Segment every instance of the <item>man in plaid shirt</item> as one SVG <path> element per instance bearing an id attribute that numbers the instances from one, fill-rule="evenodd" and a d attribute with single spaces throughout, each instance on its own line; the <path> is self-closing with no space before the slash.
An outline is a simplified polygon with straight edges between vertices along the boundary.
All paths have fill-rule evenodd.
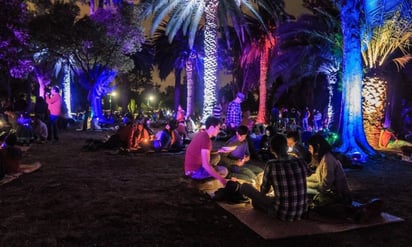
<path id="1" fill-rule="evenodd" d="M 233 135 L 235 132 L 236 128 L 240 125 L 242 121 L 242 117 L 241 102 L 245 99 L 245 95 L 244 94 L 239 92 L 236 97 L 233 101 L 229 103 L 227 110 L 225 122 L 227 129 L 229 135 Z"/>
<path id="2" fill-rule="evenodd" d="M 254 207 L 267 213 L 284 221 L 289 221 L 300 220 L 302 216 L 308 211 L 308 201 L 306 183 L 306 177 L 308 173 L 308 167 L 302 159 L 295 158 L 287 154 L 287 145 L 286 138 L 282 135 L 275 135 L 271 141 L 271 150 L 276 158 L 268 161 L 265 170 L 260 192 L 255 189 L 252 185 L 244 183 L 240 185 L 239 192 L 252 199 L 252 203 Z M 274 196 L 266 195 L 273 187 Z"/>

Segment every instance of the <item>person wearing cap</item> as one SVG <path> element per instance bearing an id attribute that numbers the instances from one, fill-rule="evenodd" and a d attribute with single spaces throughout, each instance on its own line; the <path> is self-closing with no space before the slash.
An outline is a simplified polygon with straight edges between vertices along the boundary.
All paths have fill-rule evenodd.
<path id="1" fill-rule="evenodd" d="M 226 124 L 228 133 L 233 135 L 235 133 L 236 129 L 240 125 L 242 121 L 242 117 L 241 102 L 245 99 L 245 95 L 243 93 L 239 92 L 240 93 L 237 93 L 236 97 L 233 101 L 229 103 L 227 110 L 227 113 L 225 123 Z"/>

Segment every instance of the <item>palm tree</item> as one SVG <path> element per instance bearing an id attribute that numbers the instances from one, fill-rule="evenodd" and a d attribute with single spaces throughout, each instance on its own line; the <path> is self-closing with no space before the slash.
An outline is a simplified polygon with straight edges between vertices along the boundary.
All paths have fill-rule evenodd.
<path id="1" fill-rule="evenodd" d="M 259 63 L 259 105 L 257 118 L 255 123 L 262 124 L 266 124 L 267 119 L 266 114 L 267 91 L 266 87 L 268 76 L 269 59 L 271 52 L 275 45 L 275 38 L 273 34 L 272 34 L 274 30 L 271 30 L 268 34 L 266 31 L 259 27 L 260 25 L 252 19 L 249 20 L 249 25 L 256 27 L 253 29 L 255 32 L 251 39 L 244 48 L 242 52 L 241 62 L 241 66 L 245 69 L 250 65 L 254 64 L 257 60 Z M 270 26 L 274 29 L 274 23 L 272 22 Z"/>
<path id="2" fill-rule="evenodd" d="M 168 75 L 174 70 L 175 76 L 174 107 L 175 112 L 177 110 L 178 106 L 184 104 L 181 100 L 181 79 L 183 70 L 186 69 L 186 74 L 188 87 L 187 91 L 188 95 L 187 109 L 186 113 L 190 116 L 193 112 L 193 105 L 192 101 L 194 88 L 193 85 L 193 67 L 196 62 L 196 58 L 199 58 L 198 51 L 202 50 L 201 44 L 199 44 L 203 33 L 199 30 L 193 49 L 190 49 L 187 41 L 180 30 L 177 34 L 175 38 L 170 44 L 168 38 L 165 34 L 165 25 L 162 25 L 163 28 L 157 30 L 153 37 L 153 42 L 156 50 L 155 57 L 155 64 L 158 66 L 160 79 L 165 80 Z"/>
<path id="3" fill-rule="evenodd" d="M 340 14 L 331 1 L 327 0 L 321 0 L 317 1 L 306 1 L 304 6 L 312 12 L 312 14 L 305 14 L 295 21 L 289 21 L 280 25 L 277 31 L 278 40 L 274 52 L 280 53 L 276 56 L 274 56 L 270 63 L 270 78 L 282 77 L 275 84 L 276 88 L 273 97 L 273 104 L 285 93 L 287 89 L 312 77 L 319 73 L 325 74 L 328 82 L 329 96 L 327 112 L 328 117 L 329 129 L 334 121 L 335 109 L 339 109 L 334 102 L 338 102 L 339 95 L 335 95 L 336 90 L 340 76 L 339 75 L 341 67 L 340 61 L 342 57 L 342 41 L 340 33 L 340 23 L 336 18 Z"/>
<path id="4" fill-rule="evenodd" d="M 394 61 L 398 67 L 398 70 L 405 65 L 408 61 L 412 59 L 412 55 L 408 53 L 408 47 L 410 47 L 410 41 L 412 37 L 412 24 L 411 19 L 412 15 L 407 16 L 401 14 L 401 8 L 394 12 L 387 12 L 383 7 L 374 12 L 379 13 L 384 10 L 386 13 L 380 14 L 383 24 L 379 25 L 374 28 L 367 28 L 362 41 L 365 47 L 362 51 L 362 55 L 365 66 L 367 70 L 363 83 L 362 95 L 363 97 L 363 122 L 367 139 L 370 144 L 377 149 L 382 120 L 385 118 L 384 125 L 390 127 L 389 110 L 388 104 L 386 104 L 388 83 L 384 76 L 384 68 L 390 61 Z M 402 57 L 393 58 L 393 55 L 399 50 Z M 403 4 L 402 7 L 408 6 L 407 4 Z"/>
<path id="5" fill-rule="evenodd" d="M 150 4 L 153 8 L 154 15 L 151 32 L 153 33 L 159 26 L 162 20 L 169 18 L 166 31 L 170 41 L 173 40 L 177 32 L 182 28 L 183 34 L 188 36 L 189 42 L 189 47 L 193 48 L 195 33 L 204 14 L 205 28 L 205 48 L 204 69 L 204 88 L 203 119 L 211 115 L 213 106 L 216 101 L 217 67 L 217 47 L 218 19 L 222 26 L 227 26 L 230 21 L 236 28 L 238 36 L 241 40 L 246 37 L 247 31 L 243 25 L 244 21 L 240 6 L 245 6 L 248 11 L 263 23 L 254 5 L 248 0 L 195 0 L 191 1 L 179 0 L 149 0 L 141 2 Z M 268 9 L 266 1 L 258 1 L 256 4 Z"/>
<path id="6" fill-rule="evenodd" d="M 343 55 L 342 90 L 342 102 L 343 106 L 342 113 L 342 128 L 341 133 L 342 143 L 338 150 L 351 154 L 357 152 L 371 154 L 375 154 L 375 152 L 369 145 L 366 139 L 364 129 L 363 129 L 361 100 L 362 78 L 363 73 L 361 53 L 361 19 L 362 1 L 358 0 L 347 0 L 342 2 L 340 8 L 343 39 Z"/>

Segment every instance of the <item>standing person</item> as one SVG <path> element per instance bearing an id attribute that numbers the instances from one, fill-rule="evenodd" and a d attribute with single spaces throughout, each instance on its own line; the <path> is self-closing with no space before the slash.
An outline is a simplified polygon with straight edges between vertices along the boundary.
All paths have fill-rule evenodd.
<path id="1" fill-rule="evenodd" d="M 308 171 L 306 164 L 303 160 L 288 155 L 287 150 L 287 143 L 286 139 L 283 135 L 277 134 L 271 139 L 270 149 L 275 158 L 268 161 L 264 170 L 263 181 L 259 192 L 250 184 L 245 183 L 234 186 L 235 182 L 228 182 L 226 188 L 230 188 L 229 193 L 233 191 L 238 192 L 252 199 L 252 203 L 253 207 L 267 213 L 272 216 L 276 217 L 283 221 L 291 221 L 300 220 L 304 214 L 308 213 L 308 199 L 306 191 L 306 178 Z M 273 187 L 274 196 L 266 195 Z"/>
<path id="2" fill-rule="evenodd" d="M 49 121 L 49 125 L 48 138 L 49 141 L 53 139 L 53 137 L 56 142 L 59 140 L 58 133 L 58 128 L 57 124 L 59 115 L 60 117 L 61 111 L 62 99 L 59 93 L 59 88 L 56 86 L 54 86 L 51 91 L 51 93 L 47 98 L 46 96 L 46 101 L 48 105 L 48 109 L 50 113 Z"/>
<path id="3" fill-rule="evenodd" d="M 216 102 L 213 108 L 213 109 L 212 113 L 214 117 L 219 118 L 217 119 L 221 120 L 222 114 L 222 109 L 223 109 L 221 104 L 220 102 Z"/>
<path id="4" fill-rule="evenodd" d="M 47 123 L 49 118 L 49 114 L 48 105 L 44 99 L 43 97 L 38 96 L 37 98 L 36 96 L 36 100 L 34 108 L 35 117 L 36 115 L 42 122 Z"/>
<path id="5" fill-rule="evenodd" d="M 304 112 L 303 114 L 302 123 L 302 127 L 304 131 L 308 131 L 309 127 L 309 119 L 311 115 L 309 108 L 310 107 L 306 107 Z"/>
<path id="6" fill-rule="evenodd" d="M 178 108 L 176 114 L 176 121 L 179 123 L 183 123 L 184 125 L 185 116 L 185 112 L 180 104 L 179 106 L 178 104 Z"/>
<path id="7" fill-rule="evenodd" d="M 277 131 L 277 130 L 279 123 L 279 109 L 275 106 L 277 105 L 273 105 L 272 109 L 271 110 L 271 125 L 273 129 L 273 132 L 276 133 Z"/>
<path id="8" fill-rule="evenodd" d="M 321 130 L 322 130 L 322 114 L 319 110 L 315 110 L 315 115 L 313 117 L 314 127 L 314 131 L 317 132 Z"/>
<path id="9" fill-rule="evenodd" d="M 235 132 L 237 127 L 241 125 L 242 119 L 242 115 L 241 104 L 245 98 L 245 96 L 243 93 L 239 92 L 240 93 L 237 93 L 236 97 L 233 101 L 229 103 L 227 110 L 226 118 L 225 123 L 227 127 L 227 131 L 229 135 L 233 135 Z"/>
<path id="10" fill-rule="evenodd" d="M 212 147 L 212 143 L 211 138 L 216 136 L 220 130 L 220 122 L 218 118 L 212 117 L 208 117 L 205 122 L 205 130 L 198 133 L 192 140 L 188 146 L 186 152 L 185 156 L 184 167 L 185 175 L 189 176 L 190 178 L 199 180 L 212 177 L 218 180 L 222 185 L 226 185 L 226 181 L 225 177 L 227 176 L 228 172 L 226 168 L 221 166 L 217 166 L 220 159 L 219 153 L 211 154 Z"/>

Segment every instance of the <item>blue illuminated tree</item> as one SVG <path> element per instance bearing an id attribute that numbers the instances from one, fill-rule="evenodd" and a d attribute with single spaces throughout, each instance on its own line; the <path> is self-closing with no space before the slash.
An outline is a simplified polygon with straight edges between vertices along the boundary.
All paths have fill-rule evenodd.
<path id="1" fill-rule="evenodd" d="M 363 7 L 363 0 L 343 0 L 340 7 L 343 39 L 343 60 L 342 64 L 343 68 L 342 77 L 342 116 L 341 137 L 342 143 L 338 150 L 351 154 L 357 152 L 369 154 L 375 154 L 375 152 L 368 143 L 364 133 L 362 114 L 362 79 L 363 73 L 361 53 L 361 35 L 362 23 L 361 14 Z"/>

